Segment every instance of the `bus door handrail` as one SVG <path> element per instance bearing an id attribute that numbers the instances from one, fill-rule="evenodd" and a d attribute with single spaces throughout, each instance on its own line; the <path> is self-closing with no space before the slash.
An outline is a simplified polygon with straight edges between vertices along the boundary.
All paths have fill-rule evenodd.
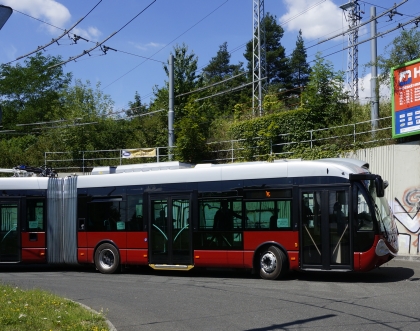
<path id="1" fill-rule="evenodd" d="M 342 239 L 344 235 L 348 228 L 348 224 L 346 224 L 346 226 L 340 237 L 340 238 L 337 243 L 334 249 L 332 254 L 334 254 L 338 247 L 341 242 Z"/>
<path id="2" fill-rule="evenodd" d="M 11 234 L 11 232 L 16 230 L 17 228 L 17 226 L 15 226 L 9 230 L 3 237 L 0 243 L 2 243 L 5 239 L 10 232 Z"/>
<path id="3" fill-rule="evenodd" d="M 155 224 L 153 224 L 154 227 L 160 231 L 163 236 L 164 236 L 167 241 L 168 239 L 165 233 Z"/>
<path id="4" fill-rule="evenodd" d="M 320 256 L 321 256 L 321 253 L 315 242 L 308 229 L 306 225 L 306 223 L 304 226 L 314 245 Z"/>
<path id="5" fill-rule="evenodd" d="M 189 224 L 186 225 L 182 228 L 181 229 L 177 234 L 173 240 L 173 242 L 175 242 L 177 238 L 183 230 L 188 228 Z"/>

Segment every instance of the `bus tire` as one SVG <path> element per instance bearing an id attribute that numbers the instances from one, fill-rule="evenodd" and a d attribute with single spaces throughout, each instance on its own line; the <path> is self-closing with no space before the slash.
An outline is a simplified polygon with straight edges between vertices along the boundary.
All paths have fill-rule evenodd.
<path id="1" fill-rule="evenodd" d="M 119 252 L 115 246 L 111 244 L 107 243 L 103 243 L 96 249 L 95 254 L 95 260 L 94 260 L 96 268 L 103 274 L 110 274 L 115 273 L 118 269 L 120 262 Z"/>
<path id="2" fill-rule="evenodd" d="M 260 256 L 259 263 L 260 274 L 261 278 L 268 280 L 274 280 L 285 273 L 287 267 L 286 262 L 286 257 L 282 250 L 275 246 L 270 246 L 263 250 Z"/>

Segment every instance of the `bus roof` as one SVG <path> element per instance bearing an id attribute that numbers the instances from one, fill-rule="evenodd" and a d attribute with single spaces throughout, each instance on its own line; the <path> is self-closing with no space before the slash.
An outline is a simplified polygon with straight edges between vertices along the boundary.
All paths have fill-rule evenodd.
<path id="1" fill-rule="evenodd" d="M 160 165 L 145 167 L 139 167 L 136 165 L 131 168 L 129 166 L 117 167 L 106 174 L 98 175 L 94 175 L 99 171 L 92 171 L 92 175 L 78 177 L 78 188 L 98 187 L 140 185 L 167 184 L 175 183 L 202 182 L 255 179 L 274 178 L 301 177 L 326 176 L 348 178 L 350 173 L 364 173 L 368 172 L 365 162 L 353 159 L 323 159 L 314 161 L 288 160 L 277 160 L 273 162 L 250 162 L 226 164 L 199 164 L 194 166 L 183 163 L 171 162 L 170 167 L 165 167 L 163 161 Z"/>
<path id="2" fill-rule="evenodd" d="M 322 176 L 339 177 L 348 179 L 350 173 L 367 173 L 369 165 L 365 162 L 356 159 L 340 158 L 333 159 L 323 159 L 311 161 L 293 160 L 276 160 L 272 162 L 261 161 L 225 164 L 201 164 L 193 165 L 175 161 L 132 165 L 126 165 L 115 167 L 104 167 L 94 168 L 91 175 L 78 175 L 77 188 L 141 185 L 167 184 L 176 183 L 221 181 L 254 179 L 277 178 L 310 177 Z M 45 190 L 48 186 L 48 177 L 9 177 L 0 179 L 0 190 Z"/>

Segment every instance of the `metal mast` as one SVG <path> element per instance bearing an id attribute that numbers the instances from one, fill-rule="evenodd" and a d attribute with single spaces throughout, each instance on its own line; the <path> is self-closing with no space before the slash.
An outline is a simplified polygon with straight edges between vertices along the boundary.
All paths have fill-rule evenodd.
<path id="1" fill-rule="evenodd" d="M 360 23 L 361 17 L 361 13 L 360 6 L 357 0 L 349 0 L 349 2 L 339 7 L 343 10 L 349 25 L 348 42 L 349 50 L 348 55 L 347 78 L 347 82 L 349 89 L 350 93 L 350 97 L 355 101 L 359 100 L 358 85 L 358 30 L 358 26 Z"/>
<path id="2" fill-rule="evenodd" d="M 252 106 L 254 115 L 256 114 L 256 108 L 258 108 L 258 112 L 261 117 L 263 110 L 262 103 L 263 99 L 263 95 L 266 91 L 267 84 L 266 73 L 266 55 L 265 32 L 263 23 L 264 15 L 264 0 L 253 0 L 253 57 L 252 61 L 253 69 L 252 77 L 253 87 Z"/>

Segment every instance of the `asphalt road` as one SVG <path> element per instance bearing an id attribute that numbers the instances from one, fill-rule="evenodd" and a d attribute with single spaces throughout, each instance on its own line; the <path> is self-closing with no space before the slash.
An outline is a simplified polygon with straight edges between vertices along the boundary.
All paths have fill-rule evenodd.
<path id="1" fill-rule="evenodd" d="M 189 272 L 170 272 L 154 271 L 148 268 L 130 269 L 121 274 L 111 275 L 100 274 L 90 267 L 8 266 L 0 265 L 0 282 L 24 288 L 41 288 L 84 304 L 97 311 L 103 310 L 108 318 L 118 331 L 145 330 L 254 330 L 258 331 L 281 330 L 420 330 L 420 262 L 395 260 L 376 270 L 361 274 L 339 273 L 291 273 L 282 281 L 266 281 L 243 271 L 223 270 L 193 270 Z"/>

